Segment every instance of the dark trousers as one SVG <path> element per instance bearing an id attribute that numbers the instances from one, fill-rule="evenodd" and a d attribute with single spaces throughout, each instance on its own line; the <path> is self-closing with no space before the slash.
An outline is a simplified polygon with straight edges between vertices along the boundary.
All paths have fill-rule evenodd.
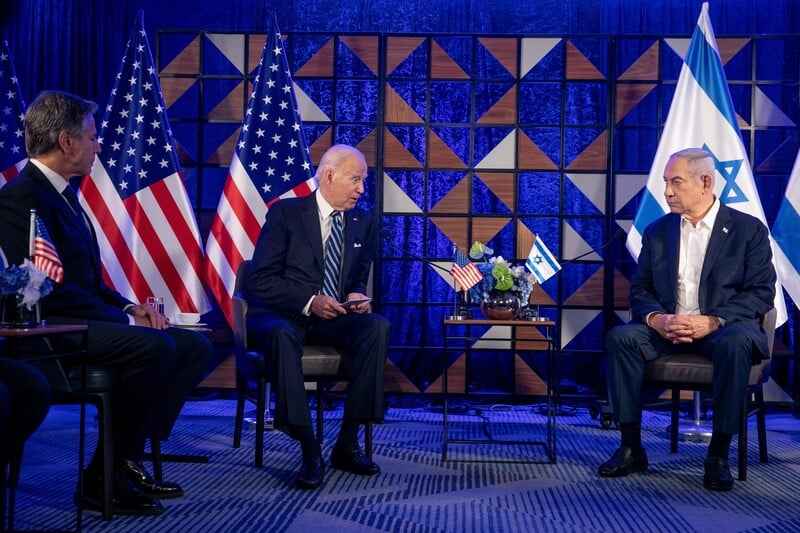
<path id="1" fill-rule="evenodd" d="M 19 450 L 21 446 L 40 424 L 47 414 L 51 403 L 51 393 L 49 385 L 45 377 L 34 367 L 25 363 L 0 356 L 0 445 L 4 448 L 2 456 L 7 457 L 11 450 Z"/>
<path id="2" fill-rule="evenodd" d="M 630 323 L 613 328 L 606 337 L 605 347 L 608 358 L 609 374 L 609 388 L 615 419 L 620 423 L 641 423 L 643 378 L 645 362 L 666 355 L 684 352 L 699 353 L 713 362 L 712 390 L 713 400 L 713 430 L 731 434 L 738 433 L 749 375 L 753 359 L 753 347 L 746 331 L 733 324 L 728 325 L 700 340 L 687 344 L 675 344 L 662 338 L 655 330 L 643 324 Z"/>
<path id="3" fill-rule="evenodd" d="M 116 462 L 127 459 L 138 459 L 143 456 L 146 438 L 166 440 L 185 402 L 208 368 L 212 353 L 210 340 L 200 333 L 178 328 L 162 330 L 116 323 L 94 321 L 89 323 L 87 362 L 112 369 L 117 373 L 118 383 L 112 395 L 114 448 Z M 49 316 L 48 322 L 57 323 Z"/>
<path id="4" fill-rule="evenodd" d="M 311 419 L 301 362 L 303 343 L 323 344 L 344 350 L 346 355 L 352 357 L 344 414 L 345 419 L 361 423 L 383 420 L 384 410 L 383 375 L 390 333 L 390 324 L 385 318 L 373 313 L 349 313 L 330 320 L 311 321 L 305 326 L 280 315 L 269 313 L 248 316 L 249 341 L 271 359 L 266 362 L 272 373 L 272 384 L 275 391 L 274 427 L 285 431 L 291 425 L 311 427 Z"/>

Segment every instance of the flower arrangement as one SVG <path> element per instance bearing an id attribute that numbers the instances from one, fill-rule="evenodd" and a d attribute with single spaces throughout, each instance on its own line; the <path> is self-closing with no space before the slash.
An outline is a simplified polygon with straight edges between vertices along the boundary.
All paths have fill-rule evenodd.
<path id="1" fill-rule="evenodd" d="M 501 256 L 493 257 L 494 250 L 479 241 L 475 241 L 470 248 L 469 257 L 476 261 L 475 265 L 483 276 L 482 280 L 470 289 L 470 294 L 474 301 L 482 301 L 489 298 L 491 291 L 511 292 L 518 298 L 522 306 L 527 306 L 536 278 L 521 265 L 514 265 L 508 262 Z"/>
<path id="2" fill-rule="evenodd" d="M 4 296 L 16 294 L 21 295 L 21 300 L 20 304 L 31 310 L 40 298 L 44 297 L 51 293 L 53 287 L 52 282 L 43 271 L 38 268 L 29 260 L 26 258 L 20 266 L 15 265 L 0 271 L 0 294 Z"/>

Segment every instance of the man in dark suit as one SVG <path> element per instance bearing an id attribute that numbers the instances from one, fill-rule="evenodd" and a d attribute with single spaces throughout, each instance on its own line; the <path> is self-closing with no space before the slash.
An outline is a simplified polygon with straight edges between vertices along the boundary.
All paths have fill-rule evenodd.
<path id="1" fill-rule="evenodd" d="M 276 401 L 274 426 L 300 442 L 303 460 L 296 482 L 301 488 L 312 489 L 319 486 L 324 476 L 324 464 L 319 446 L 314 436 L 301 367 L 301 349 L 305 342 L 327 344 L 344 349 L 353 359 L 353 374 L 350 379 L 341 430 L 331 455 L 331 467 L 360 475 L 375 475 L 380 468 L 365 456 L 358 444 L 359 425 L 369 421 L 380 421 L 383 416 L 383 377 L 390 327 L 386 319 L 370 312 L 370 302 L 344 306 L 339 301 L 364 299 L 376 243 L 377 227 L 373 215 L 354 207 L 364 189 L 367 167 L 364 156 L 352 146 L 336 145 L 329 149 L 321 159 L 316 175 L 319 186 L 315 193 L 302 198 L 284 199 L 271 206 L 254 251 L 252 266 L 247 285 L 249 307 L 247 321 L 250 341 L 270 356 L 275 378 L 274 383 Z"/>
<path id="2" fill-rule="evenodd" d="M 734 482 L 727 462 L 732 435 L 738 431 L 751 364 L 768 353 L 767 340 L 760 320 L 774 305 L 776 276 L 771 260 L 771 250 L 767 228 L 757 219 L 721 204 L 714 194 L 714 160 L 708 152 L 698 149 L 686 149 L 671 155 L 664 172 L 665 195 L 671 212 L 651 224 L 644 232 L 641 252 L 630 295 L 632 322 L 611 329 L 605 341 L 608 356 L 611 402 L 621 430 L 621 445 L 609 460 L 600 466 L 598 472 L 602 477 L 616 477 L 647 470 L 648 462 L 641 440 L 641 394 L 645 361 L 681 351 L 695 351 L 709 358 L 713 364 L 713 432 L 704 466 L 704 487 L 722 492 L 732 488 Z"/>
<path id="3" fill-rule="evenodd" d="M 29 107 L 24 118 L 26 147 L 30 160 L 17 177 L 0 190 L 0 243 L 10 264 L 19 264 L 28 255 L 29 209 L 35 209 L 48 231 L 63 264 L 64 277 L 50 295 L 41 300 L 43 317 L 51 324 L 88 324 L 88 362 L 112 368 L 119 377 L 113 396 L 114 470 L 113 512 L 120 514 L 160 514 L 164 509 L 158 498 L 181 497 L 184 491 L 177 483 L 155 481 L 141 463 L 146 439 L 166 439 L 186 399 L 207 369 L 212 350 L 209 340 L 198 333 L 169 327 L 168 320 L 145 305 L 131 302 L 104 284 L 99 249 L 94 231 L 78 202 L 69 179 L 90 174 L 95 156 L 100 150 L 94 118 L 98 105 L 67 93 L 48 90 L 40 94 Z M 99 444 L 85 474 L 84 506 L 99 511 L 102 505 L 102 448 Z"/>

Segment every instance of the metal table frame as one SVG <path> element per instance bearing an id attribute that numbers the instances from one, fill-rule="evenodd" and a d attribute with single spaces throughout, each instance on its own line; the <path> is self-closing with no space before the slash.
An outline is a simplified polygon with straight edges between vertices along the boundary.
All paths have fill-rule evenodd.
<path id="1" fill-rule="evenodd" d="M 443 461 L 454 460 L 448 458 L 448 444 L 495 444 L 518 445 L 535 445 L 543 448 L 548 460 L 491 460 L 491 462 L 516 462 L 556 464 L 556 412 L 558 401 L 558 387 L 560 371 L 556 366 L 558 360 L 555 339 L 555 321 L 533 321 L 518 319 L 513 320 L 457 319 L 448 317 L 443 320 L 444 346 L 442 393 L 443 397 L 443 448 L 442 457 Z M 544 338 L 540 342 L 546 342 L 547 366 L 547 373 L 544 377 L 546 388 L 546 440 L 526 440 L 522 441 L 490 439 L 454 439 L 449 436 L 448 406 L 448 353 L 456 349 L 465 349 L 467 355 L 466 374 L 468 371 L 469 355 L 472 350 L 496 350 L 492 348 L 474 348 L 470 345 L 481 338 L 470 333 L 473 326 L 510 326 L 510 335 L 506 338 L 496 338 L 486 339 L 491 341 L 510 342 L 509 350 L 512 360 L 517 350 L 516 329 L 534 327 L 543 333 Z M 448 335 L 449 328 L 466 326 L 466 336 Z M 456 348 L 450 346 L 450 341 L 459 341 L 463 342 Z M 516 388 L 513 380 L 512 391 Z"/>

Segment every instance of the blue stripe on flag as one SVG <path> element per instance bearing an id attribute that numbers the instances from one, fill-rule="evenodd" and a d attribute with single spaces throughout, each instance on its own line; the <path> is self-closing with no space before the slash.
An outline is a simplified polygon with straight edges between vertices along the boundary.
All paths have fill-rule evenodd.
<path id="1" fill-rule="evenodd" d="M 800 273 L 800 215 L 794 208 L 790 202 L 784 199 L 778 212 L 772 231 L 773 238 L 779 244 L 781 249 L 796 270 Z"/>
<path id="2" fill-rule="evenodd" d="M 550 252 L 543 247 L 541 242 L 537 239 L 534 244 L 539 252 L 544 258 L 547 262 L 553 271 L 558 271 L 561 267 L 555 261 Z"/>
<path id="3" fill-rule="evenodd" d="M 684 61 L 701 87 L 735 131 L 739 132 L 735 114 L 733 109 L 726 79 L 719 55 L 704 36 L 700 27 L 697 25 Z"/>
<path id="4" fill-rule="evenodd" d="M 645 188 L 639 209 L 634 221 L 634 226 L 640 235 L 643 235 L 645 229 L 650 223 L 664 215 L 666 213 L 648 188 Z"/>

